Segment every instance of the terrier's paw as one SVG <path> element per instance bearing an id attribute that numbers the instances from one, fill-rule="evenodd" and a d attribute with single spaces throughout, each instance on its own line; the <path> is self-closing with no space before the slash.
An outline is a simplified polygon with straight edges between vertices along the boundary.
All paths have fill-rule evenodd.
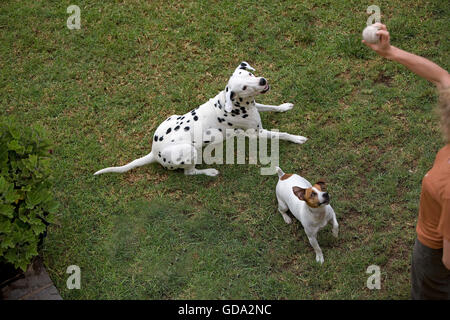
<path id="1" fill-rule="evenodd" d="M 301 144 L 305 143 L 308 139 L 306 137 L 300 136 L 295 136 L 292 138 L 292 142 L 299 144 Z"/>
<path id="2" fill-rule="evenodd" d="M 204 174 L 208 176 L 217 176 L 219 173 L 219 171 L 215 169 L 205 169 Z"/>
<path id="3" fill-rule="evenodd" d="M 321 252 L 320 254 L 316 254 L 316 262 L 321 263 L 319 264 L 323 264 L 324 260 L 323 254 Z"/>
<path id="4" fill-rule="evenodd" d="M 292 109 L 294 105 L 291 103 L 284 103 L 280 105 L 279 106 L 279 112 L 284 112 Z"/>
<path id="5" fill-rule="evenodd" d="M 332 232 L 333 236 L 336 238 L 338 238 L 339 231 L 339 227 L 337 226 L 335 227 L 333 227 Z"/>
<path id="6" fill-rule="evenodd" d="M 286 224 L 290 224 L 292 223 L 292 219 L 287 215 L 285 214 L 281 215 L 283 216 L 283 218 L 286 223 Z"/>

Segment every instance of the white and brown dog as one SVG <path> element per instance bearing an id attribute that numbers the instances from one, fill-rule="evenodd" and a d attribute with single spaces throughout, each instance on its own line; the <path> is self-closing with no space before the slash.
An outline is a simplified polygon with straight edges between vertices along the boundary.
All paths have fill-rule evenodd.
<path id="1" fill-rule="evenodd" d="M 123 166 L 106 168 L 98 171 L 94 175 L 110 172 L 116 172 L 121 173 L 146 164 L 157 162 L 169 170 L 182 169 L 186 175 L 204 174 L 212 177 L 220 173 L 215 169 L 204 169 L 200 170 L 195 168 L 197 156 L 203 147 L 211 143 L 217 143 L 232 136 L 229 131 L 238 133 L 250 129 L 254 130 L 254 135 L 285 140 L 300 144 L 304 143 L 307 138 L 282 132 L 270 131 L 263 129 L 259 112 L 264 111 L 270 111 L 283 112 L 291 109 L 294 104 L 286 103 L 276 106 L 259 104 L 255 102 L 255 97 L 268 91 L 270 87 L 266 79 L 262 77 L 256 77 L 249 71 L 255 71 L 248 63 L 242 62 L 235 70 L 224 90 L 219 93 L 207 102 L 193 110 L 183 115 L 173 115 L 159 125 L 153 137 L 152 149 L 150 153 Z"/>
<path id="2" fill-rule="evenodd" d="M 314 185 L 299 175 L 293 174 L 286 174 L 278 167 L 276 167 L 279 179 L 276 188 L 276 195 L 278 202 L 278 210 L 282 215 L 284 220 L 288 225 L 292 222 L 291 218 L 287 215 L 288 210 L 301 222 L 311 245 L 314 249 L 316 254 L 316 261 L 322 264 L 324 261 L 323 254 L 317 240 L 317 233 L 331 221 L 332 225 L 332 233 L 337 238 L 339 228 L 335 213 L 333 209 L 329 204 L 330 198 L 327 191 L 325 182 L 319 181 Z"/>

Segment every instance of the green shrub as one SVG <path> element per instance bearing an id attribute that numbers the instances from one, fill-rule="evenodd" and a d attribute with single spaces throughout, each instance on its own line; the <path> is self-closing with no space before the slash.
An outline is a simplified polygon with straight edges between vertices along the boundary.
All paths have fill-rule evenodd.
<path id="1" fill-rule="evenodd" d="M 0 262 L 12 263 L 16 268 L 20 268 L 25 271 L 32 258 L 38 254 L 38 246 L 46 231 L 47 225 L 52 222 L 52 214 L 57 208 L 58 204 L 53 198 L 51 191 L 51 185 L 49 181 L 50 169 L 50 143 L 41 127 L 27 127 L 19 125 L 16 120 L 9 118 L 0 118 Z"/>

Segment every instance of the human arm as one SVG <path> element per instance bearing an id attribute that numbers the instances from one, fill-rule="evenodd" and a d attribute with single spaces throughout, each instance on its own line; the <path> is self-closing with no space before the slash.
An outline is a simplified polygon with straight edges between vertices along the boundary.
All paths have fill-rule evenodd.
<path id="1" fill-rule="evenodd" d="M 450 199 L 446 196 L 441 203 L 441 214 L 438 226 L 438 230 L 439 234 L 443 237 L 443 252 L 442 261 L 445 267 L 450 270 Z M 450 191 L 450 183 L 447 187 L 446 191 Z"/>
<path id="2" fill-rule="evenodd" d="M 450 241 L 445 238 L 443 240 L 443 254 L 442 261 L 445 267 L 449 270 L 450 270 Z"/>
<path id="3" fill-rule="evenodd" d="M 410 70 L 420 76 L 433 83 L 440 89 L 450 87 L 450 76 L 447 71 L 431 61 L 427 59 L 400 49 L 390 44 L 390 35 L 385 25 L 378 23 L 374 24 L 380 28 L 377 34 L 380 38 L 379 42 L 373 44 L 369 43 L 364 40 L 361 41 L 380 55 L 386 58 L 400 63 L 405 66 Z"/>

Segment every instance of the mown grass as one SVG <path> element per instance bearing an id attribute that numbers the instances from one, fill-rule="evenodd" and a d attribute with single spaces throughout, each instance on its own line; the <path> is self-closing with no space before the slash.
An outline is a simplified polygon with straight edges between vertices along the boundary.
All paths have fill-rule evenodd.
<path id="1" fill-rule="evenodd" d="M 39 123 L 47 128 L 54 140 L 54 193 L 62 204 L 57 223 L 51 227 L 42 252 L 49 272 L 64 299 L 409 299 L 410 253 L 414 239 L 421 180 L 443 144 L 435 112 L 436 92 L 432 85 L 396 64 L 382 59 L 360 43 L 360 33 L 367 19 L 366 5 L 358 1 L 194 1 L 175 3 L 163 1 L 76 1 L 81 9 L 81 30 L 66 29 L 67 8 L 73 1 L 3 1 L 0 5 L 0 115 L 14 115 L 26 124 Z M 126 163 L 149 152 L 152 135 L 158 124 L 172 114 L 181 114 L 201 104 L 223 89 L 233 69 L 244 59 L 272 84 L 272 90 L 259 101 L 265 103 L 294 102 L 295 108 L 287 113 L 263 113 L 264 126 L 303 135 L 311 139 L 302 146 L 280 142 L 280 166 L 287 172 L 297 172 L 311 180 L 326 176 L 341 229 L 339 240 L 333 239 L 329 227 L 318 235 L 325 259 L 323 267 L 315 264 L 313 252 L 299 223 L 287 226 L 276 211 L 275 176 L 260 176 L 260 165 L 216 165 L 222 174 L 215 178 L 200 176 L 186 177 L 180 172 L 169 172 L 155 164 L 120 175 L 92 176 L 93 172 L 107 166 Z M 415 52 L 449 69 L 449 3 L 440 0 L 418 1 L 377 1 L 396 46 Z M 82 268 L 82 290 L 66 290 L 66 267 L 75 264 Z M 382 272 L 382 290 L 366 289 L 366 267 L 379 264 Z"/>

